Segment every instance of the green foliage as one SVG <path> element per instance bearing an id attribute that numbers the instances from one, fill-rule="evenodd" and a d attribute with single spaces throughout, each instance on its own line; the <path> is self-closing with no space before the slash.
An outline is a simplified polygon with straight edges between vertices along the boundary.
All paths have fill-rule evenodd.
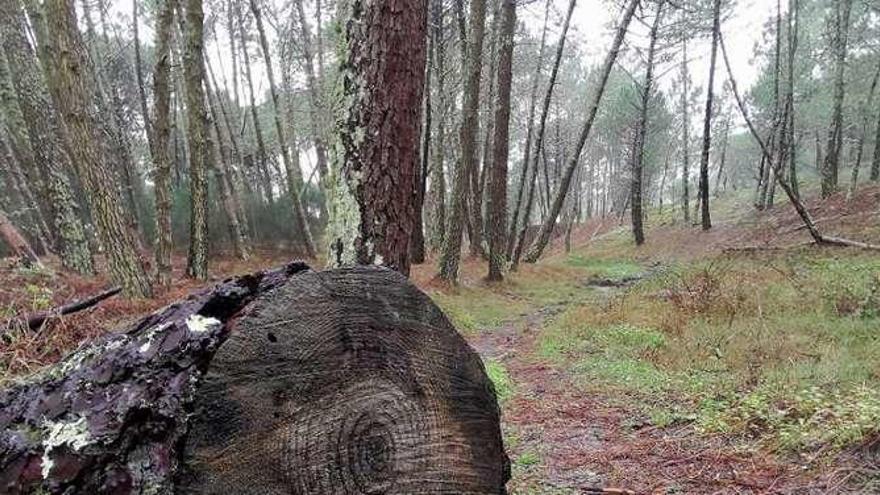
<path id="1" fill-rule="evenodd" d="M 566 262 L 570 266 L 580 268 L 585 270 L 592 276 L 613 279 L 621 279 L 637 275 L 643 271 L 642 267 L 634 262 L 627 260 L 596 258 L 587 257 L 580 255 L 570 255 Z"/>
<path id="2" fill-rule="evenodd" d="M 500 403 L 506 402 L 515 392 L 512 380 L 507 370 L 503 364 L 496 360 L 492 359 L 487 359 L 485 363 L 486 372 L 495 387 L 496 395 Z"/>
<path id="3" fill-rule="evenodd" d="M 459 288 L 454 291 L 446 292 L 436 292 L 431 295 L 434 301 L 444 312 L 451 321 L 458 331 L 466 335 L 472 335 L 486 329 L 498 327 L 526 311 L 527 305 L 523 302 L 492 291 L 481 291 L 465 288 Z"/>

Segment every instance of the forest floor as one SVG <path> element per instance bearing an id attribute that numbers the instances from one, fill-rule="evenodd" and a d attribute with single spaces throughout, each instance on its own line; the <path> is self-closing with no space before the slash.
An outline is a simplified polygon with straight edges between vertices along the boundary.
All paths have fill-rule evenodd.
<path id="1" fill-rule="evenodd" d="M 433 261 L 414 268 L 412 279 L 435 299 L 482 357 L 500 396 L 505 441 L 513 464 L 512 494 L 626 493 L 643 494 L 761 494 L 880 493 L 880 269 L 880 256 L 859 250 L 815 247 L 786 203 L 759 214 L 749 207 L 747 193 L 730 195 L 713 204 L 714 228 L 708 233 L 674 220 L 680 212 L 650 212 L 646 246 L 634 247 L 628 227 L 614 219 L 594 220 L 575 228 L 568 254 L 558 240 L 539 264 L 523 266 L 499 284 L 484 283 L 485 263 L 471 258 L 463 262 L 461 283 L 453 289 L 436 283 Z M 82 343 L 179 298 L 198 286 L 178 275 L 171 290 L 150 301 L 111 300 L 82 313 L 50 323 L 42 332 L 16 334 L 11 342 L 0 342 L 0 382 L 45 366 Z M 101 291 L 107 280 L 17 269 L 0 269 L 0 318 L 52 307 Z M 829 233 L 874 242 L 880 241 L 880 188 L 863 188 L 850 203 L 839 197 L 809 205 L 819 225 Z M 285 253 L 263 252 L 246 263 L 212 259 L 215 278 L 262 269 L 288 260 Z"/>
<path id="2" fill-rule="evenodd" d="M 538 265 L 525 265 L 501 284 L 490 285 L 480 280 L 486 267 L 472 259 L 463 266 L 464 282 L 452 290 L 435 283 L 431 264 L 417 270 L 413 277 L 439 303 L 482 356 L 501 398 L 505 439 L 513 465 L 512 494 L 626 493 L 643 494 L 795 494 L 880 493 L 880 256 L 863 251 L 813 247 L 787 204 L 756 214 L 742 195 L 716 204 L 715 228 L 707 234 L 654 212 L 645 247 L 633 247 L 629 227 L 612 220 L 590 222 L 574 232 L 570 254 L 558 246 Z M 840 197 L 812 205 L 816 219 L 828 232 L 876 242 L 880 237 L 880 189 L 866 189 L 848 204 Z"/>

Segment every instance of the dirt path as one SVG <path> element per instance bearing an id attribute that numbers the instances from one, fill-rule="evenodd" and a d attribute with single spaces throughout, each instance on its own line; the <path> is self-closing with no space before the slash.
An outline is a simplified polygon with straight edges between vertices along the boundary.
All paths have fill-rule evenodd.
<path id="1" fill-rule="evenodd" d="M 659 429 L 625 406 L 626 398 L 585 392 L 570 372 L 535 356 L 536 342 L 546 320 L 564 310 L 565 306 L 554 306 L 521 316 L 499 328 L 485 331 L 470 342 L 486 358 L 495 360 L 505 365 L 516 391 L 502 407 L 504 428 L 513 467 L 513 479 L 509 486 L 511 494 L 559 494 L 582 493 L 640 494 L 799 494 L 848 493 L 830 479 L 810 481 L 797 464 L 782 462 L 759 452 L 741 452 L 723 438 L 709 438 L 697 434 L 689 424 Z M 622 289 L 594 291 L 596 305 Z"/>

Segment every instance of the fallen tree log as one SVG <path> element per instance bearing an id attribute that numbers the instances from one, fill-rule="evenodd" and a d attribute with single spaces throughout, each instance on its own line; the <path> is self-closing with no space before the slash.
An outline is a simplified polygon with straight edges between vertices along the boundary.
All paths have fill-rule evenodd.
<path id="1" fill-rule="evenodd" d="M 314 273 L 298 263 L 279 270 L 230 280 L 148 317 L 127 330 L 77 351 L 60 364 L 0 394 L 0 493 L 258 493 L 262 494 L 435 493 L 503 493 L 510 469 L 501 441 L 498 408 L 493 389 L 478 358 L 431 300 L 394 271 L 367 267 Z"/>

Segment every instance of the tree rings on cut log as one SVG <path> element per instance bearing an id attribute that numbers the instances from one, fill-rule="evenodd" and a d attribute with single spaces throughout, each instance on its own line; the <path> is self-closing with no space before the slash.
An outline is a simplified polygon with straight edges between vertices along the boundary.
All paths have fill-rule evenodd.
<path id="1" fill-rule="evenodd" d="M 503 448 L 495 393 L 480 360 L 431 300 L 396 272 L 371 266 L 320 272 L 305 272 L 249 307 L 215 357 L 199 391 L 184 455 L 184 469 L 177 489 L 183 493 L 338 494 L 501 494 L 509 477 L 509 463 Z"/>

